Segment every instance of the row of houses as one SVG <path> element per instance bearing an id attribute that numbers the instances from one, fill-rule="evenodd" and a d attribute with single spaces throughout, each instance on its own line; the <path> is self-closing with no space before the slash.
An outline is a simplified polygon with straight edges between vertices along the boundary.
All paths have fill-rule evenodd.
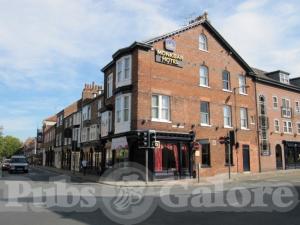
<path id="1" fill-rule="evenodd" d="M 164 35 L 140 42 L 135 42 L 129 46 L 118 50 L 112 56 L 112 60 L 102 68 L 104 79 L 101 86 L 93 84 L 86 84 L 83 90 L 81 99 L 44 121 L 43 130 L 43 161 L 44 165 L 71 170 L 79 170 L 81 160 L 87 160 L 90 171 L 95 173 L 103 171 L 116 163 L 131 161 L 145 165 L 146 151 L 140 147 L 139 138 L 141 131 L 154 131 L 157 145 L 149 150 L 148 165 L 154 178 L 181 178 L 195 175 L 198 165 L 201 165 L 200 176 L 209 176 L 227 172 L 229 165 L 235 173 L 256 172 L 296 168 L 300 166 L 300 78 L 291 79 L 289 73 L 282 71 L 265 71 L 251 67 L 242 58 L 209 22 L 206 14 L 198 17 L 182 28 Z M 219 139 L 228 135 L 230 131 L 234 132 L 235 141 L 232 146 L 219 143 Z"/>

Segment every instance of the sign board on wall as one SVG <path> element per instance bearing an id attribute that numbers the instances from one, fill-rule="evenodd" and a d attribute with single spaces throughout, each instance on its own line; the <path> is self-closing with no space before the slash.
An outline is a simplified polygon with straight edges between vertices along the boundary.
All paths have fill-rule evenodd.
<path id="1" fill-rule="evenodd" d="M 183 67 L 183 56 L 175 53 L 169 52 L 162 50 L 157 49 L 155 52 L 155 61 L 161 63 L 165 64 L 179 67 Z"/>

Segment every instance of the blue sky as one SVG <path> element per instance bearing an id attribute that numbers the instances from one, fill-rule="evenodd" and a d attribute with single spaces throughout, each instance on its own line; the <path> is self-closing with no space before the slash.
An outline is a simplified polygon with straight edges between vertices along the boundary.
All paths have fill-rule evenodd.
<path id="1" fill-rule="evenodd" d="M 143 40 L 181 27 L 194 17 L 208 11 L 210 21 L 225 38 L 240 54 L 250 65 L 267 70 L 281 69 L 290 72 L 292 76 L 300 75 L 300 4 L 295 0 L 250 0 L 246 1 L 228 0 L 197 0 L 181 1 L 159 0 L 112 0 L 108 1 L 94 0 L 0 0 L 0 125 L 4 126 L 4 134 L 9 135 L 15 135 L 23 140 L 35 134 L 36 127 L 41 125 L 42 119 L 57 112 L 70 103 L 80 97 L 82 88 L 85 83 L 94 81 L 100 85 L 104 80 L 100 69 L 111 60 L 111 55 L 119 48 L 124 47 L 136 40 Z"/>

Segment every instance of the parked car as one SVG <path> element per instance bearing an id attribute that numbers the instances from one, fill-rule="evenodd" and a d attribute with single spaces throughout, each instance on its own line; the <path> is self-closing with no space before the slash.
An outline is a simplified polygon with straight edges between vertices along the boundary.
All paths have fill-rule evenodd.
<path id="1" fill-rule="evenodd" d="M 3 171 L 6 170 L 10 169 L 9 168 L 10 163 L 10 159 L 5 159 L 3 162 L 1 167 Z"/>
<path id="2" fill-rule="evenodd" d="M 25 157 L 26 156 L 20 155 L 14 155 L 16 156 L 12 156 L 11 159 L 9 167 L 9 173 L 17 172 L 21 171 L 25 173 L 28 173 L 28 169 L 29 165 Z"/>

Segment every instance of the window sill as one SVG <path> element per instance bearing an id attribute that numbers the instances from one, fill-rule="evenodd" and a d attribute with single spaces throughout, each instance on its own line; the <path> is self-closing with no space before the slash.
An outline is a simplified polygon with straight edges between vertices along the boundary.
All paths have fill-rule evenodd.
<path id="1" fill-rule="evenodd" d="M 208 53 L 210 52 L 207 50 L 201 49 L 199 48 L 200 51 Z"/>
<path id="2" fill-rule="evenodd" d="M 288 135 L 295 135 L 292 133 L 283 132 L 283 134 Z"/>
<path id="3" fill-rule="evenodd" d="M 246 93 L 239 93 L 239 94 L 244 96 L 248 96 L 248 94 Z"/>
<path id="4" fill-rule="evenodd" d="M 211 127 L 213 126 L 209 124 L 205 124 L 201 123 L 200 126 L 205 127 Z"/>
<path id="5" fill-rule="evenodd" d="M 201 168 L 211 168 L 211 166 L 209 165 L 201 165 Z"/>
<path id="6" fill-rule="evenodd" d="M 250 130 L 249 128 L 241 128 L 241 130 L 247 131 L 251 131 Z"/>
<path id="7" fill-rule="evenodd" d="M 208 88 L 210 89 L 212 87 L 208 86 L 199 84 L 199 87 Z"/>
<path id="8" fill-rule="evenodd" d="M 223 166 L 228 167 L 230 165 L 227 163 Z M 230 167 L 234 166 L 233 162 L 230 166 L 232 166 Z"/>
<path id="9" fill-rule="evenodd" d="M 233 129 L 233 127 L 231 126 L 224 126 L 225 129 Z"/>
<path id="10" fill-rule="evenodd" d="M 157 122 L 168 123 L 172 123 L 172 121 L 166 120 L 164 120 L 152 118 L 151 121 L 153 122 Z"/>
<path id="11" fill-rule="evenodd" d="M 232 93 L 233 91 L 232 90 L 222 89 L 222 91 Z"/>

